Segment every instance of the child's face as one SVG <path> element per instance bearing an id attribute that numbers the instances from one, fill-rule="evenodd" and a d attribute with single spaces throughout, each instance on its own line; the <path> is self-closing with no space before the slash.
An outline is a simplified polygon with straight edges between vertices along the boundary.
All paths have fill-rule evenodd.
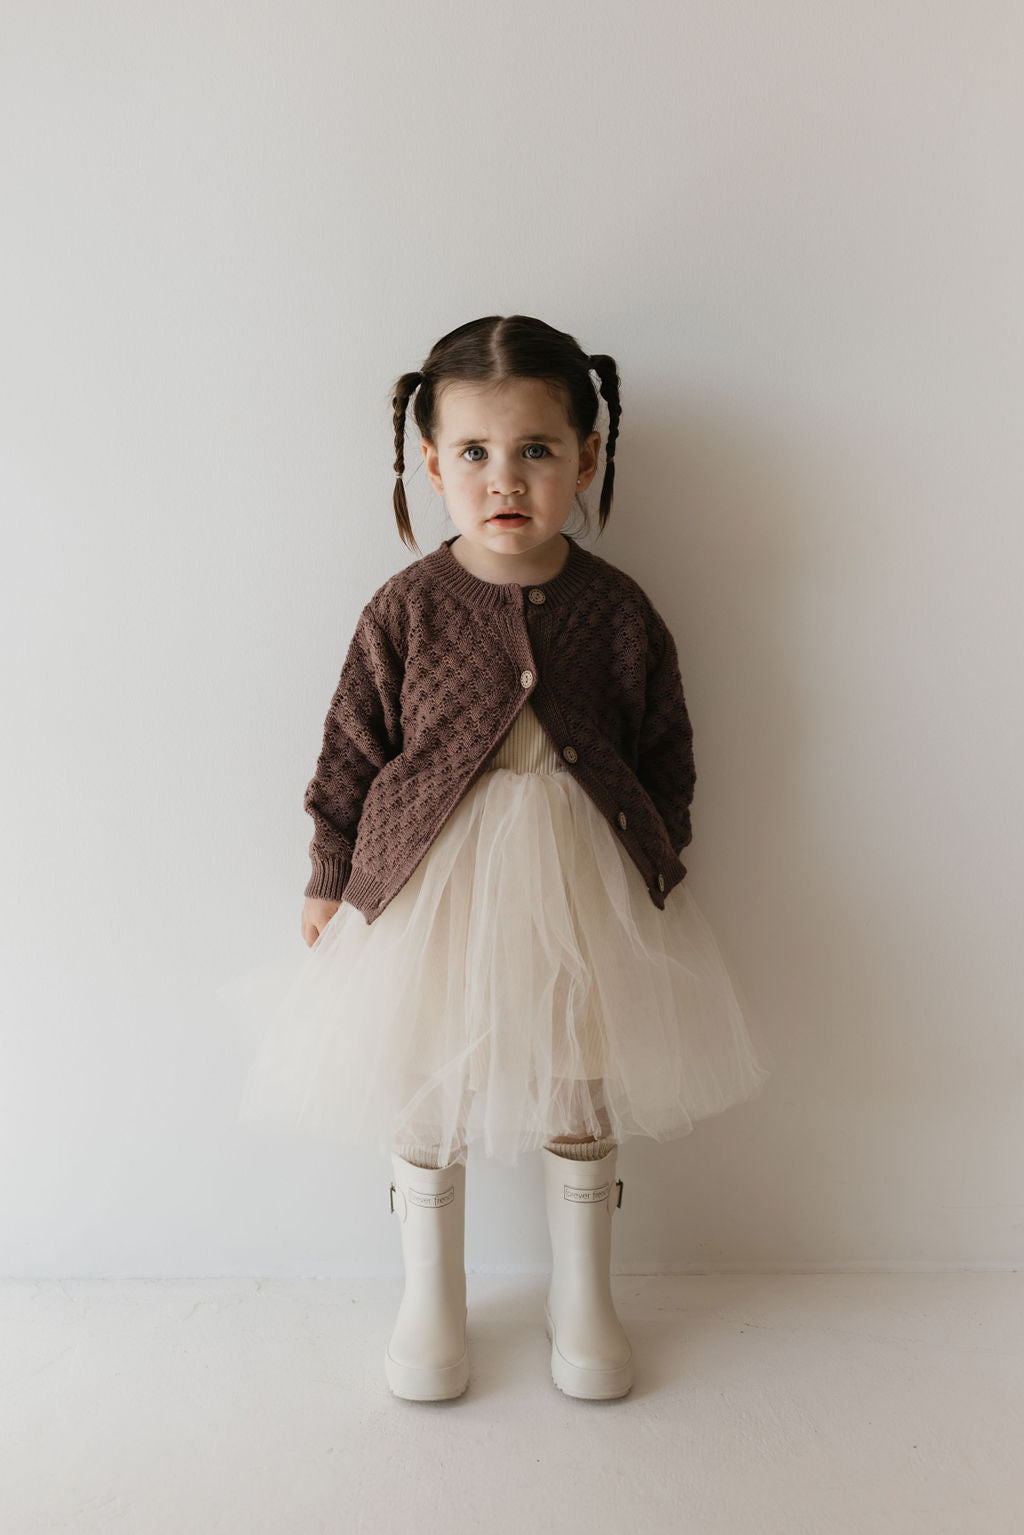
<path id="1" fill-rule="evenodd" d="M 587 488 L 596 473 L 600 435 L 595 430 L 580 447 L 569 423 L 562 394 L 553 395 L 541 380 L 516 378 L 496 387 L 464 383 L 450 384 L 439 399 L 436 443 L 421 442 L 429 480 L 444 498 L 450 517 L 466 540 L 492 558 L 532 555 L 557 537 L 571 511 L 575 494 Z M 504 509 L 521 511 L 527 520 L 511 523 L 495 518 Z"/>

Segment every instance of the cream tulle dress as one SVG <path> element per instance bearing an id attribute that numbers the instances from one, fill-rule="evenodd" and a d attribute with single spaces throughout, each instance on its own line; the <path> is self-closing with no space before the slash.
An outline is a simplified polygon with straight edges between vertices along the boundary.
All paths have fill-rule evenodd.
<path id="1" fill-rule="evenodd" d="M 436 1148 L 444 1166 L 462 1139 L 506 1164 L 558 1134 L 645 1136 L 661 1141 L 687 1134 L 695 1122 L 759 1094 L 773 1067 L 764 1044 L 755 1047 L 716 939 L 683 880 L 657 908 L 639 871 L 583 787 L 571 776 L 528 701 L 483 772 L 457 806 L 408 881 L 372 924 L 345 901 L 301 960 L 267 1027 L 248 1071 L 239 1108 L 241 1122 L 287 1127 L 317 1137 L 390 1149 L 395 1144 Z"/>

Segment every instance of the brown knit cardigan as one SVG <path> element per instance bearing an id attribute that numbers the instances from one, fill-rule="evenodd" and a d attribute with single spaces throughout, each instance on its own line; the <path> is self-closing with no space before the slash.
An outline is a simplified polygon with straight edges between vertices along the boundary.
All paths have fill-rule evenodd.
<path id="1" fill-rule="evenodd" d="M 568 559 L 557 576 L 535 586 L 486 582 L 464 568 L 451 551 L 458 534 L 396 573 L 374 592 L 359 618 L 325 722 L 322 750 L 303 802 L 316 827 L 309 849 L 312 871 L 304 895 L 352 903 L 371 924 L 407 881 L 528 700 L 569 770 L 599 808 L 643 876 L 654 904 L 664 910 L 666 896 L 687 874 L 678 854 L 691 840 L 689 811 L 695 784 L 692 738 L 673 636 L 636 580 L 565 534 Z"/>

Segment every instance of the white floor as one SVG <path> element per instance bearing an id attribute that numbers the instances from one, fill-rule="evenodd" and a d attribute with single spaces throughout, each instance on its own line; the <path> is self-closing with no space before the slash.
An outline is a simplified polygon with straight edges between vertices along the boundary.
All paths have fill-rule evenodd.
<path id="1" fill-rule="evenodd" d="M 1024 1517 L 1024 1274 L 1005 1273 L 614 1277 L 615 1302 L 635 1348 L 636 1385 L 620 1402 L 586 1403 L 564 1397 L 550 1381 L 542 1315 L 544 1278 L 468 1276 L 472 1379 L 466 1395 L 451 1403 L 411 1404 L 389 1395 L 381 1358 L 401 1293 L 401 1281 L 222 1280 L 9 1282 L 0 1286 L 0 1532 L 118 1532 L 140 1535 L 313 1535 L 318 1532 L 430 1535 L 494 1532 L 587 1535 L 670 1531 L 682 1535 L 1020 1535 Z"/>

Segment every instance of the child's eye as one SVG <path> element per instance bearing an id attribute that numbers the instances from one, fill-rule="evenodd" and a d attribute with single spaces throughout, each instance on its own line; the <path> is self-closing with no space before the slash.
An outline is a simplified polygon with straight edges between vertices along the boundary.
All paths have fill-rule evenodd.
<path id="1" fill-rule="evenodd" d="M 459 456 L 464 456 L 469 453 L 483 452 L 483 448 L 478 445 L 468 445 Z M 549 450 L 544 444 L 536 443 L 527 444 L 527 448 L 538 448 L 543 456 L 549 456 Z M 472 463 L 477 463 L 482 460 L 475 458 L 468 461 Z M 538 461 L 536 458 L 532 461 Z"/>

